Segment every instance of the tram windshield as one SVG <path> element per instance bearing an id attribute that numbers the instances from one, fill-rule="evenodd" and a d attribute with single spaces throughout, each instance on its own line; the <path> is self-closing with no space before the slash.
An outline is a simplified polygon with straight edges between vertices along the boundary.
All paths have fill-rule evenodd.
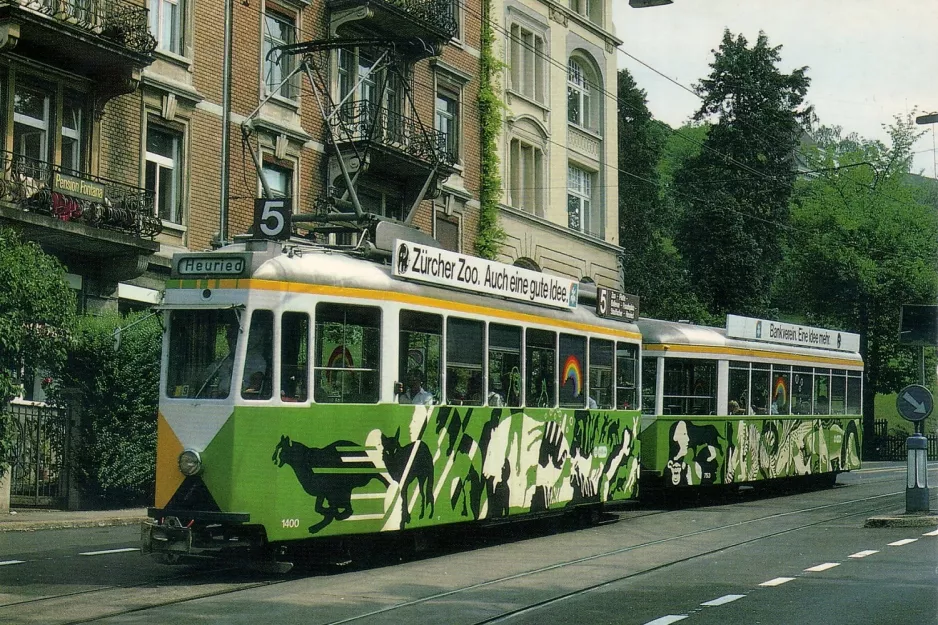
<path id="1" fill-rule="evenodd" d="M 228 398 L 232 380 L 234 359 L 240 334 L 240 325 L 234 310 L 180 310 L 171 312 L 166 393 L 171 398 Z"/>

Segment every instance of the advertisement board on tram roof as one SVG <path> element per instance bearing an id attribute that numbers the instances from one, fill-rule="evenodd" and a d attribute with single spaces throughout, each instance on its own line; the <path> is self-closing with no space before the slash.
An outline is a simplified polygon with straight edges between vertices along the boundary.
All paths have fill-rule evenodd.
<path id="1" fill-rule="evenodd" d="M 731 315 L 727 315 L 727 337 L 778 343 L 798 346 L 828 349 L 849 352 L 859 352 L 861 335 L 837 330 L 825 329 L 790 323 Z"/>

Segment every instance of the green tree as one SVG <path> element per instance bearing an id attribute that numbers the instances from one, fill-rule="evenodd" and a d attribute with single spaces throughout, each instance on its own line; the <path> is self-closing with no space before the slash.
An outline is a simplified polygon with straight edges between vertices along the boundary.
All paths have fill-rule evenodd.
<path id="1" fill-rule="evenodd" d="M 54 375 L 54 382 L 49 391 L 50 399 L 57 403 L 65 402 L 64 390 L 70 390 L 68 400 L 82 410 L 73 466 L 79 486 L 85 495 L 103 505 L 139 505 L 152 500 L 155 470 L 155 452 L 159 375 L 162 329 L 157 317 L 146 313 L 137 313 L 124 317 L 114 314 L 98 317 L 87 316 L 78 319 L 66 361 Z"/>
<path id="2" fill-rule="evenodd" d="M 702 322 L 706 313 L 689 291 L 680 257 L 671 243 L 670 221 L 663 210 L 665 204 L 661 189 L 659 165 L 672 132 L 668 126 L 655 120 L 648 109 L 645 90 L 639 89 L 628 70 L 619 70 L 618 87 L 619 215 L 619 238 L 623 251 L 621 259 L 624 291 L 641 296 L 641 315 L 668 319 L 691 319 Z"/>
<path id="3" fill-rule="evenodd" d="M 891 146 L 850 135 L 842 138 L 840 128 L 823 128 L 817 135 L 817 147 L 811 163 L 821 177 L 801 181 L 792 206 L 792 241 L 775 292 L 775 300 L 782 309 L 807 313 L 807 320 L 861 334 L 861 352 L 865 358 L 864 429 L 866 442 L 872 441 L 874 393 L 894 393 L 907 383 L 918 382 L 918 363 L 914 349 L 899 344 L 900 305 L 938 302 L 938 215 L 923 186 L 910 184 L 908 175 L 916 133 L 911 118 L 897 118 L 890 128 Z"/>
<path id="4" fill-rule="evenodd" d="M 21 392 L 24 378 L 39 370 L 50 370 L 63 359 L 75 308 L 74 297 L 65 280 L 65 268 L 54 258 L 44 253 L 37 243 L 22 240 L 13 230 L 0 229 L 0 478 L 5 472 L 12 449 L 14 430 L 9 412 L 5 410 L 9 401 Z"/>
<path id="5" fill-rule="evenodd" d="M 686 263 L 695 291 L 712 313 L 756 314 L 765 312 L 777 264 L 782 258 L 783 230 L 788 224 L 788 206 L 794 182 L 793 153 L 802 136 L 801 123 L 811 110 L 803 104 L 809 81 L 804 67 L 785 74 L 778 69 L 781 47 L 771 47 L 763 32 L 752 47 L 742 35 L 734 36 L 727 30 L 710 66 L 712 73 L 695 87 L 703 102 L 693 119 L 698 122 L 713 120 L 700 154 L 687 160 L 675 176 L 676 198 L 684 205 L 676 243 Z"/>

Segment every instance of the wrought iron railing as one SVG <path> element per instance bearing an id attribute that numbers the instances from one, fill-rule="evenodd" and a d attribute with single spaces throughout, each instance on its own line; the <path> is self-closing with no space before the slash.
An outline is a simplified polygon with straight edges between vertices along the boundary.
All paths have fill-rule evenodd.
<path id="1" fill-rule="evenodd" d="M 415 22 L 421 22 L 430 29 L 442 34 L 448 39 L 456 36 L 458 29 L 458 24 L 454 10 L 455 4 L 454 0 L 368 0 L 377 5 L 386 5 L 394 8 L 406 14 Z M 351 0 L 329 0 L 334 5 L 349 5 Z"/>
<path id="2" fill-rule="evenodd" d="M 74 172 L 46 162 L 6 152 L 0 152 L 0 200 L 11 203 L 25 211 L 52 216 L 63 221 L 72 221 L 97 228 L 119 231 L 139 237 L 152 239 L 162 230 L 162 221 L 154 214 L 154 193 L 141 188 L 89 174 Z M 100 191 L 103 197 L 97 200 L 70 194 L 61 190 L 62 180 L 69 182 L 86 181 L 94 191 Z"/>
<path id="3" fill-rule="evenodd" d="M 372 141 L 378 144 L 394 148 L 410 156 L 430 163 L 451 166 L 456 162 L 456 156 L 450 149 L 445 133 L 426 127 L 418 121 L 368 101 L 355 101 L 342 104 L 337 115 L 332 118 L 333 129 L 339 141 Z"/>
<path id="4" fill-rule="evenodd" d="M 0 0 L 0 5 L 13 5 L 47 15 L 55 19 L 82 29 L 141 54 L 151 54 L 156 47 L 156 40 L 149 31 L 148 10 L 127 0 Z"/>

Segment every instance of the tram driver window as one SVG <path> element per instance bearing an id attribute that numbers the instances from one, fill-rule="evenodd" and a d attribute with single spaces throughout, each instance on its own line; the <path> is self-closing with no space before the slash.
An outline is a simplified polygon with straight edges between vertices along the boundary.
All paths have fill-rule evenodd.
<path id="1" fill-rule="evenodd" d="M 305 313 L 285 312 L 281 320 L 281 399 L 286 402 L 305 402 L 308 397 L 309 320 L 309 316 Z"/>
<path id="2" fill-rule="evenodd" d="M 314 376 L 314 400 L 321 403 L 375 403 L 379 400 L 380 358 L 380 309 L 375 307 L 351 306 L 343 304 L 319 303 L 316 308 L 316 322 Z"/>
<path id="3" fill-rule="evenodd" d="M 584 372 L 586 361 L 586 341 L 584 337 L 570 335 L 561 333 L 559 342 L 560 354 L 560 365 L 558 383 L 561 407 L 580 408 L 587 407 L 596 409 L 597 405 L 593 397 L 587 397 L 587 386 L 584 379 Z"/>
<path id="4" fill-rule="evenodd" d="M 551 407 L 555 405 L 555 388 L 556 336 L 555 332 L 533 329 L 528 329 L 526 333 L 526 368 L 527 384 L 525 394 L 525 405 L 536 407 Z"/>
<path id="5" fill-rule="evenodd" d="M 618 341 L 616 348 L 616 398 L 617 406 L 621 409 L 637 409 L 637 382 L 636 378 L 638 369 L 638 345 Z M 651 402 L 652 412 L 654 408 L 654 385 L 656 377 L 654 370 L 650 376 L 651 390 L 648 396 Z M 654 369 L 655 359 L 651 359 L 652 367 Z"/>
<path id="6" fill-rule="evenodd" d="M 593 399 L 598 409 L 610 409 L 614 408 L 613 385 L 613 342 L 599 339 L 590 339 L 589 344 L 588 371 L 589 387 L 589 397 Z"/>
<path id="7" fill-rule="evenodd" d="M 431 395 L 430 403 L 437 404 L 442 396 L 440 391 L 442 350 L 442 316 L 412 311 L 400 311 L 399 366 L 399 379 L 405 386 L 404 391 L 399 398 L 400 403 L 413 403 L 413 398 L 419 394 L 421 389 Z"/>
<path id="8" fill-rule="evenodd" d="M 269 310 L 255 310 L 252 314 L 242 375 L 241 392 L 243 398 L 251 400 L 266 400 L 271 398 L 272 392 L 273 328 L 273 313 Z"/>
<path id="9" fill-rule="evenodd" d="M 520 327 L 491 323 L 489 327 L 489 380 L 487 402 L 489 406 L 503 406 L 518 407 L 522 405 L 522 392 L 521 357 L 522 333 Z"/>
<path id="10" fill-rule="evenodd" d="M 222 399 L 228 397 L 233 374 L 233 366 L 241 331 L 239 320 L 233 310 L 179 310 L 171 312 L 166 395 L 171 398 L 195 398 Z"/>
<path id="11" fill-rule="evenodd" d="M 484 322 L 457 318 L 447 318 L 446 353 L 446 403 L 452 405 L 483 405 L 483 362 Z"/>

